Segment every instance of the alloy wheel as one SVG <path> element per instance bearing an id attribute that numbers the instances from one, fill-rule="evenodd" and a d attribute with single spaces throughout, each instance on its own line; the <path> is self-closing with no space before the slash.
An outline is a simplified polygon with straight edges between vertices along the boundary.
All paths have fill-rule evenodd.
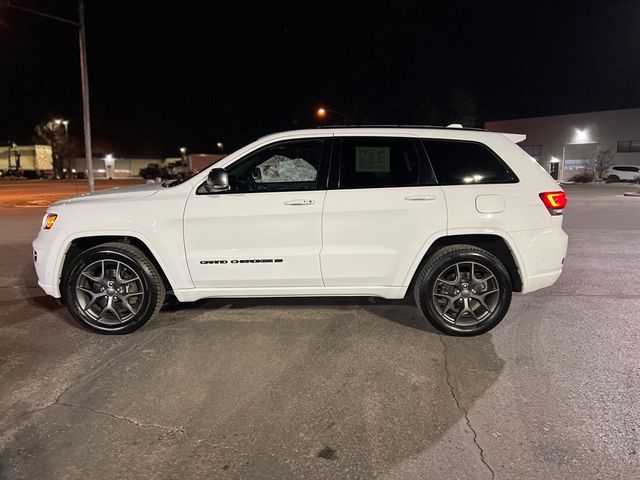
<path id="1" fill-rule="evenodd" d="M 137 315 L 144 304 L 145 295 L 143 282 L 139 275 L 126 264 L 117 260 L 106 259 L 93 262 L 84 268 L 78 276 L 76 284 L 76 296 L 80 309 L 91 323 L 97 326 L 113 327 L 121 325 L 130 321 Z"/>
<path id="2" fill-rule="evenodd" d="M 459 327 L 476 326 L 488 319 L 498 306 L 500 298 L 500 292 L 499 283 L 493 271 L 484 265 L 473 261 L 464 261 L 447 266 L 438 276 L 433 287 L 433 303 L 440 316 L 447 322 Z"/>

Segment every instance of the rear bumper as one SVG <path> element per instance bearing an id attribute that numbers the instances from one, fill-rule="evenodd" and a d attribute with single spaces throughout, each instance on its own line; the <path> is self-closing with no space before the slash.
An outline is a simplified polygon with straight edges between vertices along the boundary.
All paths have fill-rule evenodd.
<path id="1" fill-rule="evenodd" d="M 562 268 L 555 271 L 542 273 L 534 276 L 527 277 L 526 282 L 526 288 L 523 284 L 523 293 L 527 293 L 551 286 L 557 281 L 560 276 L 562 272 Z"/>
<path id="2" fill-rule="evenodd" d="M 523 263 L 521 270 L 523 285 L 522 293 L 529 293 L 553 285 L 561 275 L 564 261 L 567 253 L 568 237 L 561 227 L 562 216 L 553 219 L 551 228 L 546 229 L 513 233 L 513 237 L 518 247 Z"/>

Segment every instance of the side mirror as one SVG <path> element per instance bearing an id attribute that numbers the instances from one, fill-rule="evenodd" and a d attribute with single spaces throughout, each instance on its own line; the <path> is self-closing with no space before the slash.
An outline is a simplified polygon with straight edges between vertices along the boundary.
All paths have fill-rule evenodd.
<path id="1" fill-rule="evenodd" d="M 253 169 L 253 178 L 256 180 L 261 180 L 262 178 L 262 176 L 261 171 L 259 167 L 257 167 Z"/>
<path id="2" fill-rule="evenodd" d="M 221 168 L 214 168 L 210 170 L 206 184 L 206 188 L 210 193 L 226 191 L 230 190 L 228 175 L 225 169 Z"/>

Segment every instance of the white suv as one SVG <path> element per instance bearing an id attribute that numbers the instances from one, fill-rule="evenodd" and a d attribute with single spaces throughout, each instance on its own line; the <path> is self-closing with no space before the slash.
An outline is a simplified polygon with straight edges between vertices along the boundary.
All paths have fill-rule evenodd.
<path id="1" fill-rule="evenodd" d="M 627 181 L 640 181 L 640 167 L 633 165 L 615 165 L 608 168 L 603 174 L 603 178 L 605 178 L 608 183 L 612 182 Z"/>
<path id="2" fill-rule="evenodd" d="M 513 291 L 527 293 L 553 284 L 561 273 L 568 240 L 562 228 L 562 212 L 567 199 L 554 180 L 532 158 L 514 144 L 525 136 L 456 128 L 410 127 L 340 127 L 284 132 L 261 138 L 184 182 L 117 188 L 56 202 L 49 207 L 32 247 L 39 284 L 49 296 L 61 297 L 80 324 L 100 333 L 127 333 L 139 328 L 161 309 L 166 291 L 182 302 L 214 297 L 339 296 L 375 296 L 397 300 L 412 292 L 423 315 L 436 328 L 453 335 L 476 335 L 490 330 L 506 315 Z"/>

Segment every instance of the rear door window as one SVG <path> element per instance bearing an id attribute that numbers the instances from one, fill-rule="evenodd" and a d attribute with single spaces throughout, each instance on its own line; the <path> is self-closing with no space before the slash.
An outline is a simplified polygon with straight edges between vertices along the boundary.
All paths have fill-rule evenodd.
<path id="1" fill-rule="evenodd" d="M 340 162 L 339 185 L 341 189 L 366 188 L 399 187 L 420 185 L 421 162 L 413 139 L 407 138 L 373 137 L 342 138 L 340 152 Z"/>

